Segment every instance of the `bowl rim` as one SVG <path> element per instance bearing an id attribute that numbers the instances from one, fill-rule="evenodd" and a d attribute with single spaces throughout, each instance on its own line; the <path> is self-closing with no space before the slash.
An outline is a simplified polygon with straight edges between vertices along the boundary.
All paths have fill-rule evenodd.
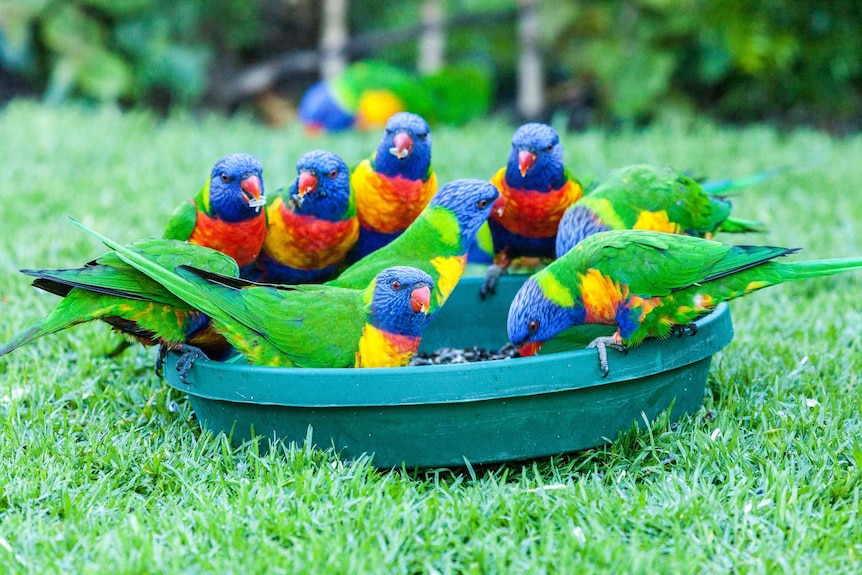
<path id="1" fill-rule="evenodd" d="M 650 339 L 622 354 L 611 351 L 611 370 L 606 378 L 600 373 L 595 349 L 583 349 L 530 357 L 461 364 L 449 364 L 392 368 L 297 368 L 253 366 L 198 359 L 189 372 L 186 383 L 180 382 L 175 366 L 179 353 L 171 351 L 166 359 L 165 380 L 174 388 L 205 399 L 238 403 L 313 408 L 344 407 L 379 407 L 401 405 L 438 404 L 496 400 L 618 384 L 686 366 L 709 357 L 729 344 L 734 336 L 728 303 L 721 303 L 710 313 L 696 320 L 697 334 L 680 338 Z"/>

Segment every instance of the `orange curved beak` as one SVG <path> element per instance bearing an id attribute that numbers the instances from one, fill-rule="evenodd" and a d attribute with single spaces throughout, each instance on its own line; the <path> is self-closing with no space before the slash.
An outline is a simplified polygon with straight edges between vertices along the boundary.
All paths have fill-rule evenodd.
<path id="1" fill-rule="evenodd" d="M 535 164 L 537 158 L 536 154 L 527 150 L 519 150 L 518 157 L 519 169 L 523 178 L 525 176 L 527 171 Z"/>
<path id="2" fill-rule="evenodd" d="M 389 151 L 399 159 L 403 159 L 409 156 L 412 151 L 414 143 L 410 135 L 404 132 L 399 132 L 394 136 L 393 141 L 394 146 Z"/>
<path id="3" fill-rule="evenodd" d="M 410 303 L 412 310 L 416 313 L 423 312 L 427 314 L 430 308 L 430 297 L 431 291 L 429 286 L 425 285 L 415 288 L 411 293 Z"/>
<path id="4" fill-rule="evenodd" d="M 251 174 L 242 179 L 240 183 L 240 186 L 243 191 L 251 195 L 255 200 L 259 200 L 261 196 L 261 185 L 259 177 L 257 175 Z"/>
<path id="5" fill-rule="evenodd" d="M 262 194 L 260 178 L 254 174 L 249 174 L 240 181 L 240 187 L 244 192 L 250 196 L 248 206 L 257 208 L 266 204 L 266 200 Z"/>
<path id="6" fill-rule="evenodd" d="M 516 348 L 520 357 L 528 357 L 536 355 L 542 346 L 543 342 L 527 342 Z"/>
<path id="7" fill-rule="evenodd" d="M 299 176 L 297 190 L 301 200 L 306 194 L 312 193 L 317 190 L 318 180 L 317 176 L 307 171 L 302 171 Z"/>

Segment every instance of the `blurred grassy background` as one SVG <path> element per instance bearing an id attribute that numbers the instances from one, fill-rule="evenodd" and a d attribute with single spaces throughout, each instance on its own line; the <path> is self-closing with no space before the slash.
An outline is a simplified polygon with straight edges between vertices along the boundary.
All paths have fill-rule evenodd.
<path id="1" fill-rule="evenodd" d="M 859 129 L 862 106 L 862 2 L 832 0 L 813 4 L 782 0 L 631 0 L 624 2 L 605 0 L 541 0 L 538 5 L 548 99 L 545 116 L 562 115 L 574 127 L 648 121 L 670 111 L 706 114 L 723 121 L 746 122 L 764 119 L 789 124 L 804 123 L 843 132 Z M 252 65 L 272 61 L 293 51 L 318 48 L 322 3 L 311 0 L 215 0 L 208 2 L 181 0 L 4 0 L 0 5 L 0 63 L 8 89 L 24 80 L 50 103 L 75 98 L 154 107 L 163 111 L 173 107 L 226 106 L 218 97 L 218 87 Z M 516 1 L 439 0 L 446 18 L 472 16 L 472 24 L 448 32 L 445 57 L 452 63 L 468 61 L 482 65 L 496 79 L 496 109 L 511 111 L 514 98 L 518 43 Z M 418 23 L 422 2 L 350 0 L 347 26 L 352 36 L 405 29 Z M 415 67 L 417 48 L 415 36 L 403 42 L 375 50 L 373 40 L 363 55 L 382 57 L 409 70 Z M 316 78 L 315 73 L 299 72 L 284 75 L 271 91 L 292 104 Z M 228 104 L 254 107 L 254 98 Z"/>

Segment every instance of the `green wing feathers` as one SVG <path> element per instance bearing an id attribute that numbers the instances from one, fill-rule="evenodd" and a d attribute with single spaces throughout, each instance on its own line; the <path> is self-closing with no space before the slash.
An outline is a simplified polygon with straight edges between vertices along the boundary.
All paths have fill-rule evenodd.
<path id="1" fill-rule="evenodd" d="M 757 220 L 749 220 L 730 216 L 723 221 L 719 226 L 718 231 L 728 233 L 766 233 L 768 230 L 764 223 Z"/>
<path id="2" fill-rule="evenodd" d="M 164 239 L 170 239 L 186 241 L 190 238 L 194 230 L 197 219 L 197 209 L 195 203 L 189 201 L 185 201 L 177 207 L 169 218 L 163 236 Z"/>
<path id="3" fill-rule="evenodd" d="M 119 257 L 161 284 L 175 295 L 210 317 L 217 330 L 252 363 L 259 365 L 279 366 L 328 367 L 352 366 L 355 361 L 355 347 L 365 320 L 362 291 L 316 286 L 278 288 L 247 283 L 237 279 L 182 266 L 176 271 L 168 269 L 73 220 L 75 224 L 96 237 L 117 253 Z M 321 306 L 339 310 L 339 317 L 319 311 Z"/>
<path id="4" fill-rule="evenodd" d="M 732 273 L 755 266 L 796 250 L 764 246 L 730 246 L 717 242 L 694 237 L 635 230 L 621 230 L 597 234 L 588 239 L 582 249 L 573 249 L 562 257 L 560 267 L 581 270 L 593 268 L 627 286 L 635 293 L 647 296 L 664 296 L 692 285 L 707 282 Z"/>

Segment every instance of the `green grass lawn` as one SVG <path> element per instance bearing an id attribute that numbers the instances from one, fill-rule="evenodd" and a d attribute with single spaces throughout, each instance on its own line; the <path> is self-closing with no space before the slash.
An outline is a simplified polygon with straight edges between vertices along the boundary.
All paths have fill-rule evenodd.
<path id="1" fill-rule="evenodd" d="M 364 573 L 566 573 L 859 572 L 862 561 L 862 384 L 862 274 L 858 273 L 766 289 L 731 305 L 736 335 L 732 344 L 714 358 L 702 409 L 672 424 L 661 417 L 647 432 L 627 431 L 616 444 L 591 451 L 520 464 L 421 472 L 377 471 L 364 460 L 345 464 L 332 453 L 295 445 L 260 455 L 252 445 L 233 450 L 224 438 L 202 433 L 186 398 L 152 375 L 152 352 L 136 346 L 114 360 L 103 356 L 118 340 L 103 324 L 82 326 L 45 338 L 0 360 L 0 572 L 5 573 Z M 110 110 L 51 109 L 18 102 L 0 111 L 0 222 L 0 340 L 4 341 L 51 309 L 58 299 L 33 289 L 19 267 L 76 267 L 105 250 L 67 221 L 69 215 L 122 242 L 159 235 L 171 210 L 200 188 L 216 158 L 233 151 L 248 151 L 261 159 L 270 193 L 291 182 L 297 157 L 313 147 L 330 148 L 351 164 L 372 153 L 378 133 L 307 139 L 299 129 L 268 129 L 245 119 L 179 116 L 162 122 L 148 115 Z M 648 130 L 564 134 L 568 166 L 585 181 L 608 169 L 635 162 L 667 163 L 710 177 L 738 176 L 785 163 L 802 167 L 748 191 L 734 202 L 737 215 L 766 221 L 770 234 L 730 239 L 806 248 L 799 258 L 862 255 L 862 136 L 839 140 L 811 131 L 780 133 L 765 127 L 729 129 L 694 121 L 668 120 Z M 442 183 L 460 177 L 488 178 L 505 160 L 513 126 L 494 120 L 458 130 L 441 128 L 434 131 L 434 164 Z"/>

